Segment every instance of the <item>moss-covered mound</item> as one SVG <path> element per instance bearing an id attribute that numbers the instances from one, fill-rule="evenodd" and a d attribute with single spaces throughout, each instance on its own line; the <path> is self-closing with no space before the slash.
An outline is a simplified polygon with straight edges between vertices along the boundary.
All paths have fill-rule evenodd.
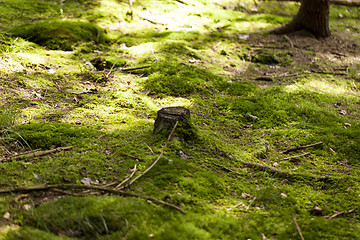
<path id="1" fill-rule="evenodd" d="M 74 21 L 40 21 L 33 24 L 26 24 L 15 27 L 9 30 L 9 33 L 14 36 L 18 36 L 46 47 L 53 50 L 62 50 L 69 51 L 73 49 L 74 45 L 80 42 L 84 42 L 93 41 L 97 43 L 105 43 L 109 40 L 104 30 L 94 24 L 90 23 Z"/>

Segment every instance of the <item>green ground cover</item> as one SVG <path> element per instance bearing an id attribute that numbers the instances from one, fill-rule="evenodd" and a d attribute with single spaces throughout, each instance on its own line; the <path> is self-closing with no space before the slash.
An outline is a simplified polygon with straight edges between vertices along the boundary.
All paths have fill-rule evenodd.
<path id="1" fill-rule="evenodd" d="M 0 7 L 0 239 L 300 239 L 293 215 L 305 239 L 357 239 L 360 235 L 358 208 L 360 204 L 359 166 L 360 154 L 360 51 L 359 7 L 332 6 L 330 16 L 331 38 L 317 40 L 305 32 L 278 37 L 268 34 L 268 30 L 290 20 L 298 10 L 299 4 L 272 2 L 202 0 L 160 1 L 137 0 L 131 10 L 128 1 L 103 0 L 29 1 L 4 0 Z M 157 111 L 166 106 L 182 106 L 190 109 L 195 138 L 182 139 L 178 128 L 157 164 L 126 191 L 158 199 L 181 208 L 186 214 L 153 201 L 96 191 L 67 189 L 2 193 L 2 189 L 58 184 L 74 184 L 113 188 L 131 175 L 136 164 L 136 176 L 145 171 L 162 152 L 167 136 L 159 137 L 152 133 Z M 322 144 L 285 154 L 285 149 L 319 143 Z M 53 149 L 59 150 L 48 154 L 33 156 Z M 256 163 L 262 166 L 255 169 L 246 163 Z"/>

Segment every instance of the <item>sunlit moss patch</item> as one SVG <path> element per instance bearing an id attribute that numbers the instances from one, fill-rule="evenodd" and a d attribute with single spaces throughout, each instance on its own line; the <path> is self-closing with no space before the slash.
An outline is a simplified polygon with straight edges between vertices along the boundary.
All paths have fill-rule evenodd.
<path id="1" fill-rule="evenodd" d="M 52 22 L 44 21 L 40 21 L 33 24 L 26 24 L 15 27 L 8 31 L 14 36 L 18 36 L 46 47 L 54 50 L 58 49 L 67 50 L 72 50 L 75 44 L 84 41 L 93 41 L 97 43 L 104 43 L 108 40 L 105 33 L 102 29 L 98 27 L 94 24 L 82 22 L 74 21 L 50 21 Z"/>

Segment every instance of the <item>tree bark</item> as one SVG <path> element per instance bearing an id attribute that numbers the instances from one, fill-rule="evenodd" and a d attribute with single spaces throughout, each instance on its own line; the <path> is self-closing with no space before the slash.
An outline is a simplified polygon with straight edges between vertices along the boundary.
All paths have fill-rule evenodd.
<path id="1" fill-rule="evenodd" d="M 334 5 L 351 6 L 360 6 L 360 0 L 330 0 L 330 4 Z M 300 2 L 300 0 L 275 0 L 273 1 L 284 2 Z M 260 0 L 263 1 L 272 1 L 270 0 Z"/>
<path id="2" fill-rule="evenodd" d="M 301 30 L 306 30 L 314 34 L 316 38 L 325 38 L 330 36 L 329 23 L 329 10 L 330 0 L 302 0 L 300 8 L 297 14 L 290 22 L 285 25 L 273 30 L 272 33 L 277 34 L 285 34 Z"/>

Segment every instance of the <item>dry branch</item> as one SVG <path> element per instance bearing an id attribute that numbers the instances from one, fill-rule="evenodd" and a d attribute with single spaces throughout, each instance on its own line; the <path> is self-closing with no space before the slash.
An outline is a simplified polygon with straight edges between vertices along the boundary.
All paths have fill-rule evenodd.
<path id="1" fill-rule="evenodd" d="M 284 172 L 268 166 L 259 164 L 257 163 L 241 161 L 239 162 L 249 167 L 257 167 L 262 169 L 269 170 L 272 172 L 273 172 L 283 177 L 290 177 L 290 174 Z"/>
<path id="2" fill-rule="evenodd" d="M 135 164 L 134 168 L 130 176 L 127 178 L 114 188 L 115 189 L 120 189 L 121 186 L 131 179 L 136 172 L 137 168 L 137 165 Z"/>
<path id="3" fill-rule="evenodd" d="M 67 147 L 59 147 L 54 149 L 43 151 L 37 152 L 25 153 L 20 155 L 14 156 L 4 157 L 0 158 L 0 162 L 10 161 L 23 160 L 21 159 L 33 158 L 46 155 L 53 153 L 58 152 L 69 150 L 73 147 L 71 146 Z"/>
<path id="4" fill-rule="evenodd" d="M 285 158 L 280 159 L 277 161 L 290 160 L 304 156 L 311 154 L 309 153 L 310 152 L 298 155 Z"/>
<path id="5" fill-rule="evenodd" d="M 55 189 L 68 190 L 73 189 L 92 190 L 101 191 L 114 194 L 123 196 L 141 198 L 161 205 L 168 206 L 177 210 L 184 214 L 186 213 L 182 210 L 182 209 L 175 205 L 162 201 L 158 199 L 138 194 L 119 190 L 112 189 L 104 187 L 89 185 L 67 184 L 56 184 L 54 185 L 43 185 L 28 187 L 24 187 L 5 189 L 0 189 L 0 194 L 13 193 L 31 192 L 38 191 L 46 191 Z"/>
<path id="6" fill-rule="evenodd" d="M 282 153 L 282 154 L 286 154 L 290 152 L 299 150 L 315 146 L 323 144 L 323 142 L 319 142 L 317 143 L 316 143 L 308 145 L 303 146 L 295 147 L 288 149 L 283 152 Z"/>
<path id="7" fill-rule="evenodd" d="M 169 141 L 170 141 L 171 137 L 175 130 L 178 124 L 178 121 L 177 121 L 174 126 L 168 137 L 163 149 L 161 153 L 158 157 L 152 164 L 149 168 L 148 168 L 142 173 L 136 177 L 125 186 L 124 188 L 126 188 L 128 187 L 134 182 L 148 172 L 151 168 L 155 166 L 157 162 L 158 162 L 164 153 L 165 150 Z"/>
<path id="8" fill-rule="evenodd" d="M 338 212 L 330 216 L 325 216 L 325 218 L 330 219 L 332 219 L 338 216 L 345 214 L 347 214 L 355 212 L 359 207 L 360 209 L 360 206 L 358 206 L 353 209 L 346 211 L 344 211 Z"/>
<path id="9" fill-rule="evenodd" d="M 297 222 L 294 214 L 292 214 L 292 219 L 297 229 L 299 235 L 301 239 L 302 240 L 304 240 L 304 238 L 302 234 L 301 230 Z"/>
<path id="10" fill-rule="evenodd" d="M 135 159 L 135 160 L 143 162 L 144 162 L 146 161 L 136 156 L 129 155 L 124 153 L 119 153 L 120 155 Z"/>
<path id="11" fill-rule="evenodd" d="M 284 35 L 284 37 L 289 43 L 292 49 L 293 47 L 294 49 L 294 45 L 291 40 L 287 35 Z"/>
<path id="12" fill-rule="evenodd" d="M 142 66 L 140 67 L 126 68 L 121 69 L 121 71 L 126 72 L 130 72 L 131 71 L 143 69 L 151 67 L 152 66 Z"/>
<path id="13" fill-rule="evenodd" d="M 106 75 L 105 73 L 104 76 L 108 79 L 113 69 L 118 61 L 121 57 L 117 57 L 119 58 L 114 62 L 109 71 Z"/>

